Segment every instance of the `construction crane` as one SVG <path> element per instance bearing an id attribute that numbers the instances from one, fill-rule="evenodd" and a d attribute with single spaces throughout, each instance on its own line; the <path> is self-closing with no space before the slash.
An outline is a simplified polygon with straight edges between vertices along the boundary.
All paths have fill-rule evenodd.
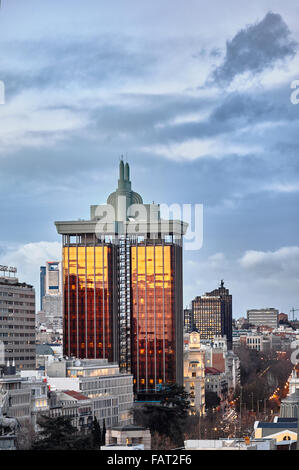
<path id="1" fill-rule="evenodd" d="M 291 310 L 290 308 L 290 312 L 293 313 L 293 322 L 294 320 L 294 315 L 296 311 L 299 311 L 299 309 L 294 309 L 294 306 Z"/>

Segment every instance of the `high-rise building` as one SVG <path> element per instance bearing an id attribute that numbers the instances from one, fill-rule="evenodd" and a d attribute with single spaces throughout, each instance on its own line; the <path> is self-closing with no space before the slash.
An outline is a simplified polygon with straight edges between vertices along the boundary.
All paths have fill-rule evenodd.
<path id="1" fill-rule="evenodd" d="M 180 220 L 166 220 L 161 218 L 159 204 L 143 204 L 142 197 L 131 189 L 129 166 L 120 161 L 120 172 L 117 189 L 108 197 L 106 205 L 91 206 L 90 220 L 55 222 L 58 232 L 62 236 L 63 250 L 64 328 L 64 355 L 82 358 L 106 358 L 110 361 L 117 361 L 121 369 L 131 372 L 134 377 L 134 385 L 137 392 L 157 390 L 162 384 L 175 382 L 183 385 L 183 318 L 182 295 L 182 239 L 188 225 Z"/>
<path id="2" fill-rule="evenodd" d="M 277 328 L 278 324 L 278 316 L 279 312 L 277 309 L 273 308 L 270 308 L 266 309 L 255 309 L 247 310 L 247 318 L 249 323 L 256 326 L 267 326 L 273 328 Z"/>
<path id="3" fill-rule="evenodd" d="M 62 273 L 61 262 L 59 261 L 49 261 L 46 263 L 45 286 L 45 295 L 57 295 L 61 294 L 62 290 Z"/>
<path id="4" fill-rule="evenodd" d="M 32 286 L 21 282 L 14 276 L 2 276 L 0 279 L 0 342 L 3 342 L 4 354 L 4 359 L 5 363 L 14 364 L 17 369 L 34 369 L 36 357 L 35 342 L 35 291 Z"/>
<path id="5" fill-rule="evenodd" d="M 40 310 L 43 310 L 43 300 L 45 293 L 45 284 L 46 272 L 46 268 L 45 266 L 41 266 L 40 269 Z"/>
<path id="6" fill-rule="evenodd" d="M 187 333 L 191 333 L 193 329 L 193 321 L 192 312 L 192 308 L 187 308 L 187 306 L 184 310 L 184 331 Z"/>
<path id="7" fill-rule="evenodd" d="M 41 302 L 42 307 L 41 312 L 44 316 L 46 325 L 55 329 L 62 329 L 62 263 L 58 261 L 48 261 L 45 267 L 41 267 L 41 295 L 43 292 L 43 296 Z"/>
<path id="8" fill-rule="evenodd" d="M 220 287 L 202 296 L 196 297 L 192 302 L 192 319 L 194 328 L 200 333 L 201 339 L 208 339 L 213 340 L 215 336 L 226 336 L 228 349 L 232 349 L 232 296 L 229 294 L 229 290 L 224 287 L 224 283 L 222 280 Z"/>

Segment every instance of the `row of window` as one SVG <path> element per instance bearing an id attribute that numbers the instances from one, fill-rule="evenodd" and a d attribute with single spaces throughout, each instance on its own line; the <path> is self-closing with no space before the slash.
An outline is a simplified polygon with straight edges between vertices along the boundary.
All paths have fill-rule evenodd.
<path id="1" fill-rule="evenodd" d="M 25 325 L 9 325 L 3 324 L 5 325 L 0 325 L 0 328 L 3 329 L 28 329 L 35 330 L 35 326 Z"/>
<path id="2" fill-rule="evenodd" d="M 26 298 L 35 299 L 35 295 L 29 294 L 22 294 L 18 292 L 5 291 L 1 291 L 0 293 L 0 297 L 13 297 Z"/>
<path id="3" fill-rule="evenodd" d="M 35 337 L 35 333 L 0 333 L 0 337 L 11 337 L 9 336 L 16 337 L 29 337 L 33 338 Z M 0 327 L 1 329 L 1 325 Z"/>
<path id="4" fill-rule="evenodd" d="M 35 303 L 29 302 L 12 301 L 6 300 L 0 300 L 0 304 L 5 305 L 13 305 L 24 306 L 22 305 L 31 306 L 35 307 Z"/>
<path id="5" fill-rule="evenodd" d="M 35 356 L 29 356 L 23 357 L 23 356 L 21 357 L 13 356 L 13 359 L 16 361 L 35 361 Z M 9 351 L 6 351 L 6 352 L 10 352 Z M 14 351 L 10 351 L 11 352 L 12 352 Z"/>
<path id="6" fill-rule="evenodd" d="M 31 322 L 31 323 L 35 322 L 35 318 L 21 317 L 14 318 L 11 316 L 7 317 L 0 317 L 0 321 L 10 321 Z M 22 313 L 24 313 L 23 311 Z"/>

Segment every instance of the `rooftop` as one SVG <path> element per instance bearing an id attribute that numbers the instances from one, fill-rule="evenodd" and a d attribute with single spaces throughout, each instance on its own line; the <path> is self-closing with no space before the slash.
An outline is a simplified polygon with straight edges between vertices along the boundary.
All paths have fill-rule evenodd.
<path id="1" fill-rule="evenodd" d="M 2 276 L 1 278 L 0 276 L 0 285 L 5 286 L 21 287 L 33 289 L 33 286 L 28 284 L 24 282 L 23 283 L 19 282 L 18 278 L 14 277 L 7 277 Z"/>
<path id="2" fill-rule="evenodd" d="M 297 425 L 297 421 L 287 421 L 283 422 L 258 422 L 257 428 L 271 429 L 297 429 L 298 423 Z"/>
<path id="3" fill-rule="evenodd" d="M 114 426 L 113 425 L 112 430 L 129 431 L 139 431 L 146 430 L 146 428 L 145 427 L 129 424 L 127 425 L 122 425 Z"/>
<path id="4" fill-rule="evenodd" d="M 80 401 L 81 400 L 88 400 L 90 399 L 86 396 L 76 391 L 70 390 L 63 390 L 63 394 L 64 393 Z"/>
<path id="5" fill-rule="evenodd" d="M 220 373 L 222 372 L 217 369 L 213 367 L 207 367 L 209 368 L 205 368 L 205 374 L 217 375 L 222 374 Z"/>

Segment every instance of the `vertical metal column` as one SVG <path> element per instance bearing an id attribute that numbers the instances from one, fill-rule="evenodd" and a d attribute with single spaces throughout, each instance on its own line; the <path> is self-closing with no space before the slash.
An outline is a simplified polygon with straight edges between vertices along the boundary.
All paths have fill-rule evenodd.
<path id="1" fill-rule="evenodd" d="M 78 235 L 76 235 L 76 330 L 77 350 L 77 355 L 76 353 L 77 358 L 80 358 L 79 341 L 79 309 L 78 290 L 78 284 L 79 286 L 78 279 Z"/>
<path id="2" fill-rule="evenodd" d="M 131 253 L 130 254 L 131 244 L 130 239 L 124 235 L 119 235 L 118 260 L 118 275 L 119 297 L 119 320 L 120 336 L 119 340 L 120 346 L 120 368 L 129 372 L 131 371 L 131 329 L 130 325 L 131 321 L 131 297 L 130 293 L 131 285 L 130 279 Z"/>
<path id="3" fill-rule="evenodd" d="M 96 333 L 97 333 L 96 314 L 96 238 L 94 234 L 94 245 L 93 250 L 94 254 L 93 256 L 93 260 L 94 288 L 94 358 L 98 357 L 97 356 L 97 340 L 96 342 L 97 337 Z"/>
<path id="4" fill-rule="evenodd" d="M 105 284 L 105 278 L 104 280 L 105 274 L 105 267 L 104 248 L 104 240 L 102 240 L 102 306 L 103 312 L 102 310 L 103 338 L 103 358 L 106 358 L 106 351 L 105 332 Z"/>
<path id="5" fill-rule="evenodd" d="M 145 321 L 145 388 L 147 392 L 148 390 L 148 319 L 147 298 L 147 247 L 146 238 L 145 240 L 145 244 L 144 248 L 145 254 L 145 262 L 144 266 L 145 272 Z"/>
<path id="6" fill-rule="evenodd" d="M 85 354 L 86 360 L 88 357 L 88 316 L 87 297 L 87 246 L 86 233 L 85 236 L 85 248 L 84 252 L 85 256 Z"/>

